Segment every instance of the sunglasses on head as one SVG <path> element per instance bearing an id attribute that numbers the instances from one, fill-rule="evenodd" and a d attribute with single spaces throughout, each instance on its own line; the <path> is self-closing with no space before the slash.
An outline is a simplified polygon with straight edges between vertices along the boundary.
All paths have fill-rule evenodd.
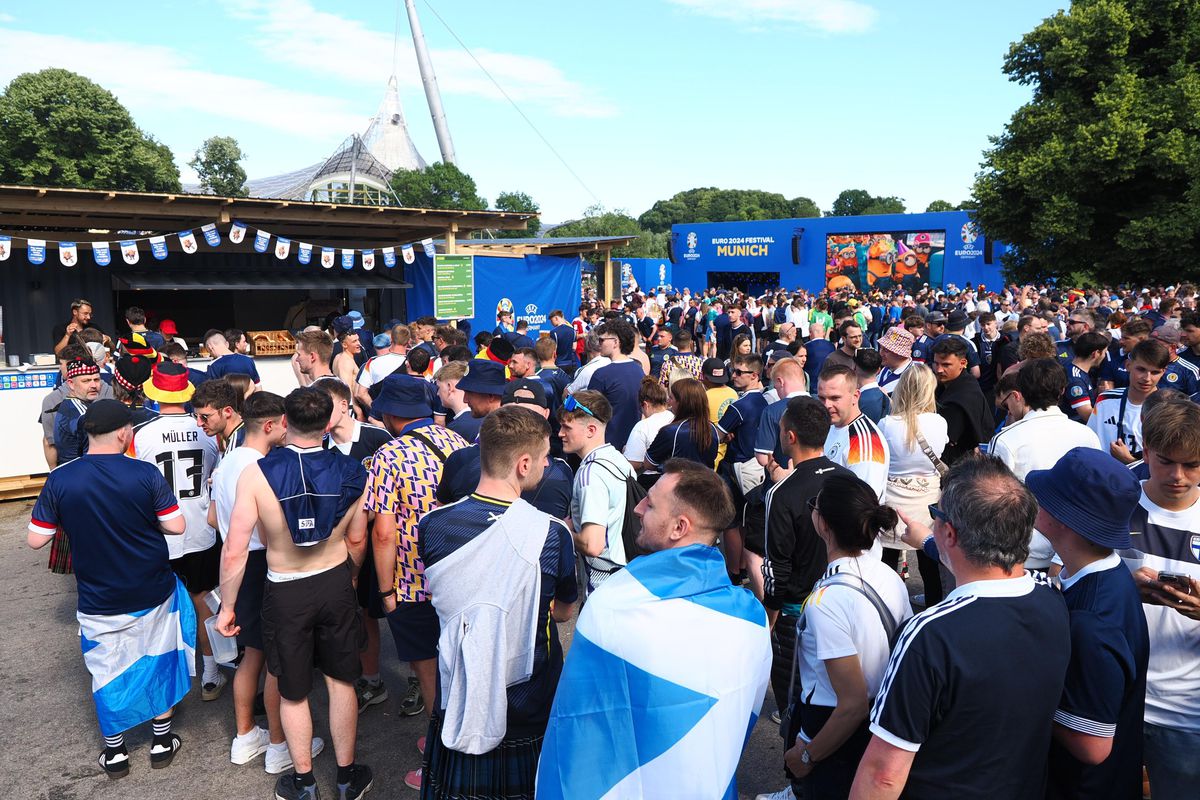
<path id="1" fill-rule="evenodd" d="M 564 402 L 563 407 L 564 411 L 572 412 L 578 410 L 594 418 L 596 417 L 595 413 L 585 405 L 581 403 L 572 395 L 568 394 Z"/>

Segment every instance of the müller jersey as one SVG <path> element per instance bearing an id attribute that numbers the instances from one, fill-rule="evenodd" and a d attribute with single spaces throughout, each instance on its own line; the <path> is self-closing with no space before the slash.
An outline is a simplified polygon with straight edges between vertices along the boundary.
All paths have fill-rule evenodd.
<path id="1" fill-rule="evenodd" d="M 206 434 L 188 413 L 160 415 L 135 427 L 129 455 L 156 465 L 177 498 L 187 525 L 183 536 L 166 536 L 170 559 L 176 559 L 188 553 L 206 550 L 216 542 L 216 532 L 207 522 L 209 503 L 209 479 L 218 461 L 218 446 L 216 440 Z"/>

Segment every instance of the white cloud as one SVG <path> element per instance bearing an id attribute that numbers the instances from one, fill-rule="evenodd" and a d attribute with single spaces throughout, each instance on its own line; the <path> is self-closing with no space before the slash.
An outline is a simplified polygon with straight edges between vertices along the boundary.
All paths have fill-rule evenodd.
<path id="1" fill-rule="evenodd" d="M 668 0 L 668 2 L 706 16 L 734 21 L 758 29 L 767 24 L 792 24 L 814 29 L 823 33 L 839 34 L 863 32 L 871 28 L 877 16 L 876 10 L 867 4 L 853 0 L 741 0 L 737 3 L 726 0 Z"/>
<path id="2" fill-rule="evenodd" d="M 0 13 L 0 24 L 6 23 L 10 23 L 15 22 L 15 17 L 9 14 L 5 13 Z"/>
<path id="3" fill-rule="evenodd" d="M 188 59 L 170 48 L 118 41 L 96 41 L 68 36 L 0 28 L 0 84 L 5 84 L 18 74 L 55 66 L 82 74 L 112 92 L 138 118 L 150 110 L 198 113 L 246 122 L 287 132 L 290 136 L 328 142 L 332 131 L 336 138 L 365 129 L 370 114 L 351 112 L 343 100 L 286 89 L 255 79 L 196 69 Z M 320 120 L 320 124 L 298 125 L 296 116 L 301 114 L 311 120 Z"/>
<path id="4" fill-rule="evenodd" d="M 372 29 L 356 20 L 317 10 L 308 0 L 222 0 L 228 13 L 252 29 L 251 41 L 263 57 L 295 67 L 374 87 L 381 86 L 392 71 L 393 36 L 390 31 Z M 609 117 L 618 113 L 614 105 L 592 90 L 567 77 L 560 68 L 546 59 L 473 47 L 474 54 L 516 103 L 541 106 L 558 116 Z M 430 50 L 440 89 L 446 95 L 465 95 L 503 101 L 503 96 L 466 52 L 459 48 Z M 397 79 L 402 86 L 419 89 L 421 82 L 411 39 L 405 19 L 398 49 Z M 442 24 L 428 14 L 421 20 L 427 39 Z"/>

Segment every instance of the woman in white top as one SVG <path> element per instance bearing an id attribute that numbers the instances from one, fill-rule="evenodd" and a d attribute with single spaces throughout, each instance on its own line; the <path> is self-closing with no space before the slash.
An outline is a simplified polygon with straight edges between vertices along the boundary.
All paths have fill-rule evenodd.
<path id="1" fill-rule="evenodd" d="M 892 395 L 891 413 L 880 420 L 879 427 L 889 447 L 890 457 L 885 503 L 921 524 L 932 524 L 927 505 L 937 502 L 940 496 L 940 476 L 936 465 L 926 452 L 926 444 L 931 453 L 939 458 L 948 442 L 947 422 L 936 411 L 935 393 L 937 382 L 932 370 L 925 365 L 913 363 L 902 374 Z M 906 546 L 897 534 L 882 537 L 884 562 L 895 569 Z"/>
<path id="2" fill-rule="evenodd" d="M 639 390 L 638 399 L 642 417 L 633 427 L 624 449 L 623 454 L 640 476 L 646 467 L 646 452 L 660 430 L 674 420 L 674 413 L 667 408 L 667 390 L 654 378 L 648 376 L 642 380 Z M 657 469 L 647 474 L 651 483 L 658 474 Z"/>
<path id="3" fill-rule="evenodd" d="M 794 743 L 785 754 L 785 767 L 802 783 L 804 800 L 822 800 L 848 797 L 859 761 L 870 739 L 868 715 L 872 699 L 878 694 L 896 631 L 913 614 L 905 586 L 897 573 L 868 553 L 880 530 L 892 530 L 898 522 L 896 511 L 878 503 L 874 489 L 855 476 L 842 473 L 829 476 L 817 497 L 809 501 L 812 523 L 827 551 L 828 567 L 805 602 L 797 631 L 798 686 L 803 688 L 791 711 L 787 741 Z"/>

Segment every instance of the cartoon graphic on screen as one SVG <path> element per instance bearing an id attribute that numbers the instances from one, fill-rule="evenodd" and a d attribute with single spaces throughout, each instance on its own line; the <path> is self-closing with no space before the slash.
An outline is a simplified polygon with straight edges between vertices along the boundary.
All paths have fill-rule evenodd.
<path id="1" fill-rule="evenodd" d="M 941 283 L 945 244 L 945 231 L 915 231 L 911 232 L 882 232 L 863 234 L 844 234 L 828 235 L 826 243 L 826 283 L 829 290 L 856 289 L 860 291 L 887 290 L 900 287 L 912 292 L 925 284 L 937 285 Z"/>

